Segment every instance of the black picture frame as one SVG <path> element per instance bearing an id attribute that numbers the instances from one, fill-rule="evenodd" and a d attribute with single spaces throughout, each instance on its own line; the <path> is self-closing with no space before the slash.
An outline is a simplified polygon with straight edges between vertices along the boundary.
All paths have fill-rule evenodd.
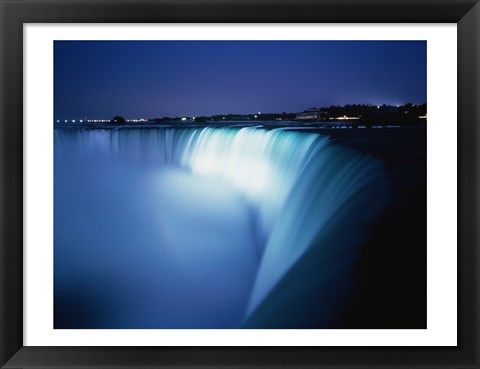
<path id="1" fill-rule="evenodd" d="M 479 238 L 478 230 L 479 210 L 479 165 L 480 7 L 479 0 L 271 0 L 250 1 L 230 0 L 95 0 L 0 0 L 1 29 L 0 124 L 1 153 L 0 158 L 0 237 L 1 257 L 0 364 L 2 368 L 273 368 L 381 367 L 392 368 L 479 368 Z M 163 22 L 263 23 L 457 23 L 458 41 L 458 345 L 454 347 L 268 347 L 268 341 L 265 347 L 23 347 L 23 128 L 23 24 L 28 23 L 159 23 Z"/>

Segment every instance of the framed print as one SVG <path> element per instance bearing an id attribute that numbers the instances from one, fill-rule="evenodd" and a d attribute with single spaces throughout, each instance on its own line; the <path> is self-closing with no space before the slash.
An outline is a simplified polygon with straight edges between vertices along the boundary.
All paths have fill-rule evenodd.
<path id="1" fill-rule="evenodd" d="M 162 1 L 0 1 L 2 13 L 1 66 L 2 193 L 1 368 L 100 367 L 462 367 L 478 369 L 478 216 L 479 26 L 480 6 L 477 1 L 344 1 L 178 2 Z"/>

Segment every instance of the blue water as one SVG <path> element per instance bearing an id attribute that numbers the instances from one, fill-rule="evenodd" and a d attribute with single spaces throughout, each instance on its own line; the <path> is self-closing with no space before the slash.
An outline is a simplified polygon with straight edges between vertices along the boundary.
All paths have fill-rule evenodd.
<path id="1" fill-rule="evenodd" d="M 301 133 L 286 129 L 267 130 L 258 127 L 234 128 L 129 128 L 109 129 L 55 129 L 55 203 L 54 207 L 55 307 L 55 328 L 312 328 L 333 326 L 352 296 L 356 286 L 355 270 L 358 250 L 371 224 L 387 200 L 387 181 L 384 167 L 379 160 L 333 143 L 329 137 L 315 133 Z M 286 321 L 284 314 L 293 310 Z M 306 305 L 317 307 L 312 312 Z"/>

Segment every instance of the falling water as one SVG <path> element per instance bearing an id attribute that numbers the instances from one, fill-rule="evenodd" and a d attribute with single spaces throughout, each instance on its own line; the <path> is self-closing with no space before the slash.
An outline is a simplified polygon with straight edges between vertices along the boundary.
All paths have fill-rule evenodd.
<path id="1" fill-rule="evenodd" d="M 133 327 L 144 328 L 205 328 L 282 327 L 282 321 L 289 320 L 285 327 L 313 327 L 332 324 L 352 293 L 354 262 L 369 226 L 385 202 L 387 188 L 384 169 L 379 161 L 332 143 L 327 136 L 280 129 L 249 128 L 175 128 L 55 129 L 55 294 L 59 328 L 75 326 L 101 328 Z M 80 300 L 84 301 L 87 310 L 115 300 L 109 307 L 123 305 L 116 316 L 91 318 L 96 314 L 84 314 L 78 322 L 69 318 L 66 309 Z M 96 287 L 86 295 L 68 293 L 73 285 L 81 291 L 87 282 L 79 282 L 89 270 L 96 275 Z M 307 302 L 323 308 L 302 316 L 283 316 L 289 312 L 301 311 Z M 120 286 L 122 290 L 116 297 L 111 294 Z M 140 308 L 131 301 L 141 301 Z M 80 266 L 72 271 L 73 262 Z M 333 283 L 337 293 L 330 292 Z"/>

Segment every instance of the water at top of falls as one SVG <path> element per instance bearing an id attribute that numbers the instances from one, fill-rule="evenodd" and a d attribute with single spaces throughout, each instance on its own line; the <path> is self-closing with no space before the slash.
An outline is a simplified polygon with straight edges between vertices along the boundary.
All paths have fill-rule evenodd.
<path id="1" fill-rule="evenodd" d="M 382 165 L 375 159 L 331 143 L 327 136 L 279 129 L 267 130 L 256 127 L 236 128 L 206 128 L 197 129 L 161 128 L 132 129 L 55 130 L 56 213 L 55 217 L 56 267 L 58 271 L 58 286 L 63 286 L 70 272 L 61 261 L 82 253 L 80 241 L 108 250 L 101 260 L 108 260 L 112 251 L 110 244 L 122 245 L 125 260 L 117 255 L 118 268 L 127 270 L 146 286 L 140 298 L 150 307 L 143 313 L 149 315 L 164 314 L 165 319 L 156 318 L 152 324 L 157 327 L 178 327 L 188 323 L 196 327 L 240 327 L 244 322 L 250 325 L 278 301 L 276 289 L 309 254 L 323 267 L 340 259 L 342 254 L 354 254 L 370 221 L 378 212 L 386 198 L 386 181 Z M 80 219 L 90 219 L 89 226 L 82 225 L 90 236 L 80 235 L 73 241 Z M 311 291 L 311 281 L 300 279 L 296 281 L 299 290 Z M 142 273 L 123 263 L 138 259 L 138 269 L 145 263 Z M 61 246 L 73 242 L 80 249 L 65 251 Z M 342 226 L 348 226 L 348 236 L 344 234 L 332 239 Z M 293 305 L 294 294 L 284 290 L 283 295 Z M 143 252 L 148 256 L 148 261 L 132 255 Z M 161 253 L 156 256 L 156 243 L 160 244 Z M 211 304 L 204 304 L 205 296 L 211 299 Z M 112 267 L 111 273 L 116 274 L 117 267 Z M 233 259 L 239 268 L 232 268 Z"/>

